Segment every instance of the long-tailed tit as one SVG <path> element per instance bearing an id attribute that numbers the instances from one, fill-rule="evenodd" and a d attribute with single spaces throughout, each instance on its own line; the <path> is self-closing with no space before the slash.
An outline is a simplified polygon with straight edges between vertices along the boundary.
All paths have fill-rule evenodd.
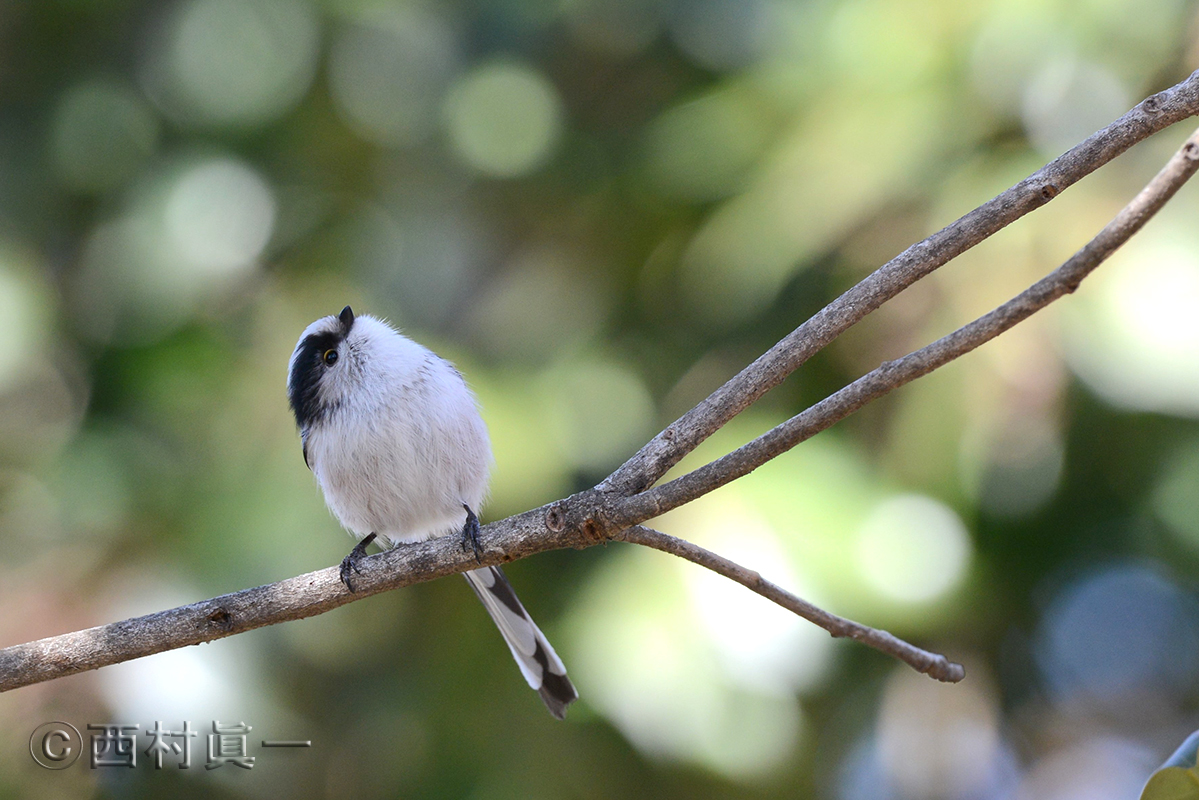
<path id="1" fill-rule="evenodd" d="M 342 525 L 361 540 L 341 564 L 341 579 L 352 592 L 352 575 L 368 544 L 376 538 L 383 547 L 457 533 L 478 552 L 478 519 L 476 515 L 486 493 L 491 454 L 487 430 L 470 389 L 454 366 L 372 316 L 357 316 L 348 305 L 339 315 L 320 318 L 303 331 L 289 363 L 288 394 L 301 436 L 304 460 L 314 473 L 327 503 Z M 538 692 L 551 713 L 560 720 L 577 694 L 558 655 L 525 611 L 500 567 L 487 567 L 463 573 L 499 629 L 528 684 Z"/>

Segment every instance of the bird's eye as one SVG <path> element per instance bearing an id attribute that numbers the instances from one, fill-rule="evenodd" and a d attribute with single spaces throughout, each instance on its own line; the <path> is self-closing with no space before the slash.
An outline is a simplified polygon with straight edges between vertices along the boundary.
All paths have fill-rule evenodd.
<path id="1" fill-rule="evenodd" d="M 338 361 L 338 352 L 334 349 L 330 349 L 325 351 L 322 358 L 324 362 L 327 366 L 332 366 Z"/>

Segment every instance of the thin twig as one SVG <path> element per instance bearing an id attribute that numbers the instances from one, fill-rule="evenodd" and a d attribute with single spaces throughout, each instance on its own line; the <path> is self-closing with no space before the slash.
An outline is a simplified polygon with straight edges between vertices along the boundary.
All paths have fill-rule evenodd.
<path id="1" fill-rule="evenodd" d="M 604 489 L 627 495 L 644 490 L 661 478 L 667 471 L 723 425 L 777 385 L 831 341 L 907 287 L 1052 199 L 1064 190 L 1141 141 L 1175 123 L 1199 113 L 1199 70 L 1177 85 L 1146 99 L 1119 119 L 1015 185 L 892 259 L 825 307 L 645 445 L 601 484 Z"/>
<path id="2" fill-rule="evenodd" d="M 906 663 L 918 671 L 944 682 L 957 683 L 965 677 L 964 668 L 940 655 L 916 647 L 885 631 L 869 627 L 826 611 L 766 580 L 758 573 L 697 545 L 650 528 L 634 526 L 618 534 L 616 539 L 653 548 L 693 562 L 742 585 L 822 628 L 836 638 L 850 638 L 867 645 Z"/>
<path id="3" fill-rule="evenodd" d="M 868 403 L 974 350 L 1058 299 L 1076 290 L 1081 281 L 1142 227 L 1199 168 L 1199 130 L 1195 131 L 1162 169 L 1131 202 L 1089 242 L 1062 265 L 1011 300 L 935 342 L 894 361 L 887 362 L 837 392 L 734 451 L 676 479 L 629 499 L 624 508 L 628 521 L 648 519 L 685 504 L 748 473 L 841 420 Z"/>

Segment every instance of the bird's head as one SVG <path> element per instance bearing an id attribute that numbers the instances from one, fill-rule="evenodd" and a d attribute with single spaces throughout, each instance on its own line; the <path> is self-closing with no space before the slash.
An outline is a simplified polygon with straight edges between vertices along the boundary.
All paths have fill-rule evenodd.
<path id="1" fill-rule="evenodd" d="M 300 428 L 306 428 L 323 417 L 342 403 L 361 379 L 361 359 L 367 325 L 360 324 L 374 318 L 360 318 L 358 326 L 352 308 L 347 305 L 339 315 L 322 317 L 307 327 L 301 335 L 289 363 L 288 386 L 289 403 Z"/>

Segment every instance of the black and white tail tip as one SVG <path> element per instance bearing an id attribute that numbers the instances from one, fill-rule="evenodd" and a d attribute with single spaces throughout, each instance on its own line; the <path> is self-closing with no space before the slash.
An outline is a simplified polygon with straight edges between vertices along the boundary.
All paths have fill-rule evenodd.
<path id="1" fill-rule="evenodd" d="M 567 676 L 565 667 L 545 637 L 532 620 L 517 597 L 511 585 L 499 567 L 489 567 L 463 573 L 466 578 L 498 627 L 528 684 L 538 692 L 551 714 L 558 719 L 564 719 L 567 707 L 578 697 L 575 688 Z"/>

